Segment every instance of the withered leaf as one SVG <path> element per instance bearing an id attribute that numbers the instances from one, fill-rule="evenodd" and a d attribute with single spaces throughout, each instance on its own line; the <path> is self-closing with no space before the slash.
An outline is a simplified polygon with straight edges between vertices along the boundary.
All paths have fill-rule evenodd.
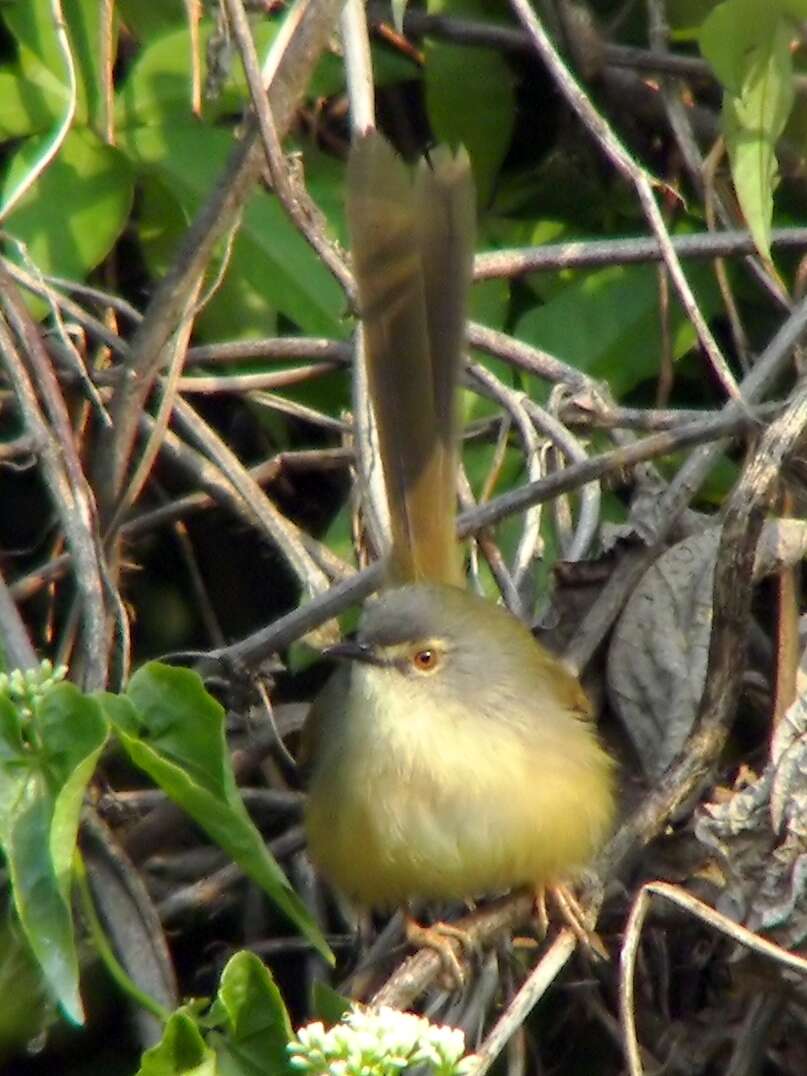
<path id="1" fill-rule="evenodd" d="M 770 760 L 760 777 L 725 802 L 704 805 L 695 827 L 696 838 L 715 851 L 726 884 L 717 908 L 752 929 L 772 932 L 776 941 L 788 948 L 800 946 L 807 935 L 807 694 L 802 694 L 788 710 L 780 723 L 772 740 Z"/>
<path id="2" fill-rule="evenodd" d="M 614 632 L 607 660 L 607 683 L 610 701 L 629 735 L 647 777 L 656 778 L 663 772 L 681 749 L 693 725 L 705 681 L 711 627 L 714 565 L 721 532 L 717 527 L 690 536 L 668 549 L 647 571 L 629 599 Z M 754 575 L 756 580 L 800 560 L 807 549 L 807 522 L 785 519 L 766 522 L 757 552 Z"/>

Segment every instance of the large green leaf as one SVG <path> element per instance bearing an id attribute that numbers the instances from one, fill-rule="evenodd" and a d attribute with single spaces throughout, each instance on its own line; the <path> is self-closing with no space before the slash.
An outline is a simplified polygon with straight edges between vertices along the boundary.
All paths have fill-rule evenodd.
<path id="1" fill-rule="evenodd" d="M 70 901 L 70 871 L 83 796 L 106 738 L 107 727 L 96 702 L 82 695 L 72 684 L 63 684 L 53 687 L 42 702 L 36 719 L 36 735 L 25 743 L 11 701 L 0 696 L 0 840 L 10 876 L 14 905 L 28 942 L 49 988 L 67 1016 L 79 1023 L 83 1018 Z"/>
<path id="2" fill-rule="evenodd" d="M 104 144 L 86 128 L 71 131 L 56 156 L 10 216 L 5 227 L 9 233 L 26 244 L 30 255 L 41 271 L 82 280 L 107 254 L 123 229 L 131 207 L 133 192 L 131 171 L 125 158 L 118 150 Z M 42 138 L 29 138 L 13 156 L 3 184 L 3 201 L 41 152 Z"/>
<path id="3" fill-rule="evenodd" d="M 189 9 L 185 0 L 160 0 L 159 4 L 143 3 L 143 0 L 117 0 L 117 10 L 128 30 L 142 43 L 146 42 L 174 28 L 187 22 Z"/>
<path id="4" fill-rule="evenodd" d="M 95 0 L 61 0 L 64 23 L 77 70 L 77 100 L 76 119 L 80 122 L 97 119 L 102 97 L 99 42 L 100 38 L 100 4 Z M 30 70 L 35 78 L 40 64 L 47 68 L 63 87 L 68 86 L 68 76 L 57 38 L 51 0 L 25 0 L 25 2 L 2 5 L 2 17 L 18 43 L 20 63 L 24 74 Z"/>
<path id="5" fill-rule="evenodd" d="M 479 203 L 488 204 L 499 168 L 510 143 L 515 119 L 515 94 L 511 70 L 502 54 L 491 49 L 462 47 L 427 38 L 426 44 L 425 85 L 426 101 L 431 127 L 438 140 L 453 145 L 463 144 L 469 152 L 473 167 Z M 447 15 L 456 14 L 466 18 L 489 16 L 501 9 L 481 0 L 429 0 L 429 13 Z"/>
<path id="6" fill-rule="evenodd" d="M 341 319 L 344 303 L 340 288 L 289 220 L 276 198 L 258 190 L 249 199 L 229 258 L 226 279 L 241 296 L 239 315 L 228 320 L 230 335 L 266 332 L 266 314 L 276 307 L 307 333 L 344 336 Z M 189 218 L 193 216 L 220 176 L 233 144 L 230 134 L 193 120 L 184 122 L 177 118 L 172 122 L 122 131 L 118 144 L 139 171 L 155 176 L 170 191 Z M 148 251 L 149 232 L 161 224 L 152 217 L 140 219 L 141 237 Z M 215 295 L 210 307 L 224 305 L 219 315 L 223 327 L 227 318 L 225 293 Z M 157 253 L 163 254 L 164 244 Z"/>
<path id="7" fill-rule="evenodd" d="M 161 33 L 149 32 L 147 43 L 132 66 L 117 96 L 116 111 L 118 127 L 129 127 L 155 122 L 164 122 L 169 115 L 178 114 L 187 118 L 190 111 L 190 94 L 192 75 L 192 41 L 186 26 L 173 25 Z M 203 112 L 207 120 L 237 113 L 249 99 L 242 63 L 233 49 L 227 75 L 214 98 L 202 100 Z M 307 92 L 311 98 L 329 97 L 344 91 L 345 73 L 343 59 L 329 50 L 323 54 L 313 73 Z M 384 85 L 418 77 L 418 68 L 414 61 L 388 49 L 373 47 L 373 68 L 376 85 Z M 259 60 L 266 56 L 284 20 L 263 18 L 253 24 L 252 32 Z M 207 46 L 213 31 L 213 22 L 204 19 L 199 25 L 199 49 L 204 73 Z"/>
<path id="8" fill-rule="evenodd" d="M 206 692 L 200 678 L 193 672 L 153 662 L 142 667 L 130 681 L 125 696 L 103 695 L 102 703 L 133 763 L 143 770 L 215 840 L 268 895 L 326 958 L 332 959 L 327 943 L 267 848 L 244 808 L 233 774 L 224 731 L 223 707 Z"/>
<path id="9" fill-rule="evenodd" d="M 65 110 L 67 98 L 66 87 L 45 67 L 32 56 L 24 69 L 19 63 L 11 63 L 0 68 L 0 139 L 9 139 L 50 130 L 56 126 Z"/>
<path id="10" fill-rule="evenodd" d="M 295 1071 L 290 1064 L 286 1046 L 292 1036 L 292 1028 L 281 994 L 268 969 L 253 953 L 243 951 L 234 955 L 224 969 L 214 1009 L 225 1016 L 226 1035 L 217 1045 L 222 1076 L 262 1076 L 266 1073 L 281 1076 Z"/>
<path id="11" fill-rule="evenodd" d="M 165 123 L 173 114 L 187 122 L 191 114 L 192 56 L 192 37 L 184 26 L 152 38 L 140 53 L 127 75 L 116 97 L 116 121 L 119 128 L 129 128 L 154 123 Z M 247 90 L 242 67 L 237 55 L 233 55 L 228 77 L 214 99 L 203 100 L 203 110 L 207 120 L 237 112 L 247 100 Z M 280 22 L 262 20 L 254 27 L 254 38 L 259 57 L 263 57 L 276 34 Z M 199 52 L 204 68 L 204 56 L 214 26 L 209 20 L 204 20 L 199 26 Z"/>
<path id="12" fill-rule="evenodd" d="M 545 303 L 525 313 L 517 322 L 516 335 L 596 378 L 605 380 L 618 398 L 643 381 L 658 374 L 661 339 L 657 272 L 644 266 L 615 267 L 579 274 Z M 677 303 L 672 303 L 669 315 L 670 332 L 673 358 L 679 358 L 696 343 L 695 331 Z M 698 297 L 704 316 L 709 317 L 717 308 L 717 292 L 710 276 L 701 270 L 689 273 L 690 283 L 698 286 Z"/>

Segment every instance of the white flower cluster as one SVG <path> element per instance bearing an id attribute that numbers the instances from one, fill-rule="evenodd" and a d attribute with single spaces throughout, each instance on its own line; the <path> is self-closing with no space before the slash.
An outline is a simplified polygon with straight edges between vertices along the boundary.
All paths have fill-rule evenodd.
<path id="1" fill-rule="evenodd" d="M 288 1044 L 292 1065 L 301 1072 L 315 1076 L 397 1076 L 417 1066 L 429 1066 L 424 1070 L 435 1076 L 465 1076 L 472 1071 L 474 1057 L 462 1057 L 465 1049 L 464 1033 L 459 1029 L 431 1024 L 426 1018 L 384 1007 L 378 1009 L 354 1007 L 343 1018 L 342 1022 L 327 1030 L 320 1022 L 308 1024 L 297 1031 L 297 1040 Z"/>
<path id="2" fill-rule="evenodd" d="M 0 693 L 6 694 L 18 707 L 23 716 L 31 718 L 38 701 L 56 684 L 65 678 L 68 670 L 65 664 L 54 668 L 51 662 L 46 659 L 41 662 L 39 667 L 22 670 L 18 668 L 9 673 L 0 673 Z"/>

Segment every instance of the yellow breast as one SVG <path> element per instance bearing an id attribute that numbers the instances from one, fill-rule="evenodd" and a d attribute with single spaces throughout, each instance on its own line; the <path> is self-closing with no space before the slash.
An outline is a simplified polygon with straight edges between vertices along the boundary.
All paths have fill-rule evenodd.
<path id="1" fill-rule="evenodd" d="M 613 806 L 613 768 L 588 722 L 561 708 L 551 713 L 536 700 L 534 721 L 494 722 L 448 711 L 426 713 L 401 691 L 386 692 L 376 669 L 368 676 L 355 669 L 351 684 L 351 712 L 365 715 L 341 731 L 338 747 L 327 753 L 310 786 L 306 822 L 311 852 L 327 876 L 342 890 L 366 904 L 384 907 L 411 899 L 459 899 L 568 878 L 589 859 L 611 825 Z"/>

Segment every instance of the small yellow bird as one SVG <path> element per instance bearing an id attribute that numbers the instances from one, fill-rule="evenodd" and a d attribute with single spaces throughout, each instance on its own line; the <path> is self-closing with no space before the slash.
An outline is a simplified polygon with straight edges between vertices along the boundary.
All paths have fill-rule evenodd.
<path id="1" fill-rule="evenodd" d="M 380 135 L 371 132 L 354 145 L 348 167 L 348 219 L 364 329 L 371 397 L 376 417 L 391 520 L 392 541 L 387 589 L 366 605 L 356 638 L 329 649 L 342 662 L 313 705 L 304 733 L 302 753 L 311 774 L 305 820 L 311 856 L 334 885 L 363 904 L 383 908 L 418 900 L 464 899 L 529 885 L 537 892 L 571 881 L 606 838 L 614 813 L 614 767 L 596 735 L 587 698 L 574 675 L 535 641 L 527 627 L 507 610 L 463 588 L 455 531 L 457 454 L 456 387 L 460 369 L 473 248 L 474 195 L 467 155 L 438 150 L 414 178 Z"/>

